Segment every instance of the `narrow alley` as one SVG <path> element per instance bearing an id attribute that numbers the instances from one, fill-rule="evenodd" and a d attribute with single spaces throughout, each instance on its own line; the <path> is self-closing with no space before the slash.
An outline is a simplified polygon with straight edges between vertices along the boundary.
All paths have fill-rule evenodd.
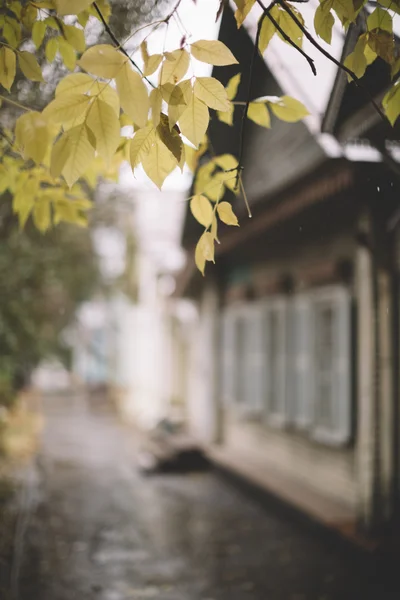
<path id="1" fill-rule="evenodd" d="M 146 477 L 137 472 L 136 461 L 137 444 L 131 431 L 121 424 L 110 409 L 99 407 L 85 398 L 64 395 L 44 399 L 46 424 L 35 470 L 27 484 L 25 514 L 21 520 L 19 547 L 14 562 L 14 581 L 13 600 L 119 600 L 156 598 L 163 600 L 388 600 L 400 597 L 374 571 L 337 546 L 289 520 L 260 505 L 212 472 L 182 475 L 161 475 Z"/>

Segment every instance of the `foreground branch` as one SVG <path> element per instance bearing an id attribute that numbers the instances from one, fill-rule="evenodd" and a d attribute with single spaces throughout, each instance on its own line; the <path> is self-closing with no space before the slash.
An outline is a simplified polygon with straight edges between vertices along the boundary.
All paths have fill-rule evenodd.
<path id="1" fill-rule="evenodd" d="M 128 58 L 131 63 L 137 70 L 147 82 L 151 87 L 155 88 L 154 84 L 145 76 L 143 72 L 137 64 L 131 57 L 125 49 L 118 40 L 111 29 L 98 6 L 96 1 L 93 5 L 106 31 L 114 43 L 115 46 Z"/>
<path id="2" fill-rule="evenodd" d="M 304 35 L 315 48 L 338 67 L 352 78 L 355 84 L 367 94 L 371 103 L 384 122 L 388 122 L 384 113 L 374 99 L 370 91 L 361 81 L 354 72 L 338 60 L 322 47 L 308 31 L 288 5 L 282 0 L 275 0 L 282 8 L 289 15 L 296 25 L 300 28 Z M 263 6 L 262 0 L 257 0 L 259 5 Z"/>

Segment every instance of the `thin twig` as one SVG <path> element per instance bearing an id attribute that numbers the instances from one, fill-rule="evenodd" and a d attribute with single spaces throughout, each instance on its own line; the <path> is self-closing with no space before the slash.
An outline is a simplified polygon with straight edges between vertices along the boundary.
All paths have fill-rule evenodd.
<path id="1" fill-rule="evenodd" d="M 252 54 L 249 73 L 249 80 L 247 98 L 242 115 L 238 160 L 235 189 L 238 189 L 240 180 L 240 175 L 243 168 L 243 161 L 245 130 L 246 120 L 251 99 L 252 84 L 254 65 L 258 50 L 258 45 L 263 21 L 267 13 L 264 12 L 258 23 L 256 38 Z"/>
<path id="2" fill-rule="evenodd" d="M 280 26 L 278 22 L 272 16 L 269 11 L 270 7 L 266 8 L 263 8 L 264 14 L 271 22 L 284 39 L 288 43 L 298 51 L 307 61 L 315 77 L 317 75 L 317 71 L 315 66 L 314 61 L 305 51 L 292 40 Z M 257 0 L 260 6 L 263 6 L 262 2 Z"/>
<path id="3" fill-rule="evenodd" d="M 22 110 L 29 112 L 29 111 L 34 110 L 30 108 L 26 106 L 25 106 L 18 102 L 13 100 L 12 99 L 2 95 L 0 95 L 0 100 L 10 104 L 17 107 Z"/>
<path id="4" fill-rule="evenodd" d="M 114 43 L 117 49 L 118 49 L 128 58 L 131 63 L 138 71 L 152 88 L 155 88 L 154 84 L 145 76 L 143 72 L 137 64 L 131 57 L 125 49 L 121 44 L 112 31 L 105 18 L 98 6 L 96 1 L 93 5 L 106 31 Z"/>
<path id="5" fill-rule="evenodd" d="M 321 52 L 324 56 L 352 78 L 355 84 L 367 94 L 373 106 L 384 122 L 388 122 L 386 116 L 374 99 L 370 91 L 362 82 L 352 70 L 335 58 L 318 43 L 308 31 L 288 5 L 282 0 L 275 0 L 286 12 L 290 16 L 294 22 L 301 30 L 305 36 L 313 46 Z M 263 7 L 263 11 L 267 9 L 263 4 L 262 0 L 257 0 L 258 4 Z"/>

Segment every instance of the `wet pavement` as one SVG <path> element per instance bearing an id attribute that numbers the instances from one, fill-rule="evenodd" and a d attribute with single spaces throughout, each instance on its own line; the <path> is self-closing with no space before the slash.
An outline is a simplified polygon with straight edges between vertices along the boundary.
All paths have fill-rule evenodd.
<path id="1" fill-rule="evenodd" d="M 212 472 L 183 475 L 173 474 L 145 477 L 137 473 L 135 461 L 137 447 L 134 435 L 107 410 L 100 410 L 81 397 L 48 397 L 44 403 L 47 421 L 36 469 L 29 481 L 20 536 L 20 555 L 14 565 L 15 579 L 12 600 L 143 600 L 151 598 L 162 600 L 348 600 L 398 600 L 400 593 L 393 591 L 387 579 L 376 574 L 373 562 L 364 563 L 307 528 L 259 504 Z"/>

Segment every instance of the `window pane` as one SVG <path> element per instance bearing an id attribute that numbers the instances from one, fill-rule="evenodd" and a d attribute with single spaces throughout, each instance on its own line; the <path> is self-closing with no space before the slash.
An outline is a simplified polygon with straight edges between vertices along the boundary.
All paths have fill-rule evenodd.
<path id="1" fill-rule="evenodd" d="M 333 398 L 334 358 L 334 339 L 335 313 L 331 305 L 317 307 L 316 323 L 315 350 L 316 380 L 315 415 L 316 424 L 330 429 L 334 427 Z"/>

